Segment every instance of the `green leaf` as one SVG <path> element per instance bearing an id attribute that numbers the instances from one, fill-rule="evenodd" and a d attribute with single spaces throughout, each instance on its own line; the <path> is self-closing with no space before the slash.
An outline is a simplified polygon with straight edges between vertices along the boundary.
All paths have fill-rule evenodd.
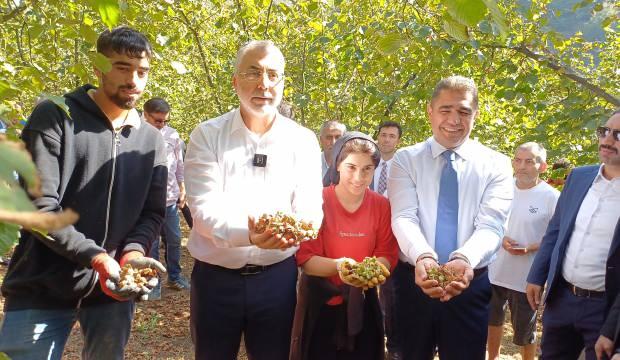
<path id="1" fill-rule="evenodd" d="M 309 23 L 308 21 L 308 26 L 315 30 L 315 31 L 320 32 L 323 30 L 323 27 L 321 23 L 316 21 L 310 21 Z"/>
<path id="2" fill-rule="evenodd" d="M 509 29 L 505 15 L 503 11 L 498 6 L 496 1 L 492 0 L 482 0 L 491 13 L 491 17 L 493 21 L 498 28 L 500 32 L 501 38 L 506 38 L 508 34 Z"/>
<path id="3" fill-rule="evenodd" d="M 96 44 L 99 35 L 92 27 L 85 24 L 81 24 L 83 25 L 80 25 L 80 34 L 88 43 L 92 44 Z"/>
<path id="4" fill-rule="evenodd" d="M 64 111 L 70 119 L 71 116 L 69 112 L 69 109 L 65 102 L 65 98 L 62 96 L 57 96 L 45 93 L 42 93 L 43 98 L 51 101 Z"/>
<path id="5" fill-rule="evenodd" d="M 24 190 L 18 185 L 11 186 L 3 185 L 0 188 L 0 199 L 1 209 L 7 210 L 18 211 L 34 211 L 36 210 L 30 199 Z M 6 174 L 2 174 L 3 177 Z"/>
<path id="6" fill-rule="evenodd" d="M 476 26 L 485 16 L 488 8 L 482 0 L 442 0 L 452 18 L 464 25 L 470 27 Z"/>
<path id="7" fill-rule="evenodd" d="M 101 71 L 102 73 L 106 73 L 110 71 L 112 69 L 112 65 L 109 59 L 104 55 L 100 53 L 95 53 L 94 57 L 92 59 L 93 63 L 97 69 Z"/>
<path id="8" fill-rule="evenodd" d="M 39 24 L 35 24 L 31 26 L 28 31 L 31 38 L 38 38 L 45 29 L 45 26 Z"/>
<path id="9" fill-rule="evenodd" d="M 592 3 L 593 0 L 586 0 L 578 2 L 573 5 L 572 10 L 573 12 Z"/>
<path id="10" fill-rule="evenodd" d="M 35 186 L 37 183 L 37 172 L 35 166 L 32 161 L 30 156 L 26 150 L 12 145 L 10 141 L 2 141 L 0 144 L 0 191 L 5 191 L 14 192 L 7 190 L 9 188 L 3 184 L 15 183 L 14 176 L 14 171 L 24 178 L 28 186 Z M 0 200 L 0 204 L 6 204 L 6 203 Z"/>
<path id="11" fill-rule="evenodd" d="M 120 17 L 120 8 L 118 0 L 95 0 L 96 9 L 99 13 L 103 22 L 110 30 L 118 24 Z"/>
<path id="12" fill-rule="evenodd" d="M 443 24 L 443 29 L 452 37 L 459 41 L 464 42 L 469 40 L 469 36 L 468 31 L 466 26 L 450 18 L 445 18 Z"/>
<path id="13" fill-rule="evenodd" d="M 381 37 L 377 42 L 377 47 L 378 51 L 385 55 L 389 55 L 395 53 L 401 46 L 405 41 L 399 33 L 391 33 Z"/>
<path id="14" fill-rule="evenodd" d="M 19 88 L 18 88 L 11 83 L 7 81 L 3 80 L 0 80 L 0 100 L 11 97 L 12 96 L 17 92 L 19 91 Z"/>
<path id="15" fill-rule="evenodd" d="M 0 256 L 7 254 L 12 247 L 18 240 L 18 232 L 20 227 L 17 225 L 6 223 L 0 222 Z M 0 352 L 0 360 L 11 359 L 4 353 Z"/>

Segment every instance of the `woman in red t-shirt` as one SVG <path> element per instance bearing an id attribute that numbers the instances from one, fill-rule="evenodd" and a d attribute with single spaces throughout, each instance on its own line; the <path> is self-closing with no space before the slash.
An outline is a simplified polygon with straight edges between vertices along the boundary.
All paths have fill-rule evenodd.
<path id="1" fill-rule="evenodd" d="M 333 148 L 335 163 L 326 177 L 331 185 L 324 188 L 323 197 L 324 219 L 317 239 L 302 243 L 296 256 L 298 264 L 303 268 L 306 279 L 302 279 L 296 316 L 296 327 L 303 329 L 300 335 L 294 331 L 291 358 L 310 359 L 384 359 L 382 316 L 379 308 L 376 288 L 364 290 L 357 284 L 346 281 L 339 270 L 344 259 L 354 263 L 362 261 L 366 257 L 375 257 L 389 270 L 397 263 L 398 246 L 391 229 L 391 215 L 388 199 L 368 189 L 373 178 L 374 170 L 378 163 L 380 154 L 376 145 L 368 135 L 357 132 L 349 132 L 338 140 Z M 312 302 L 319 298 L 320 288 L 328 290 L 315 311 L 309 311 Z M 323 285 L 314 290 L 308 288 L 309 279 L 314 277 L 314 282 L 322 281 Z M 300 346 L 300 355 L 295 357 L 295 346 Z"/>

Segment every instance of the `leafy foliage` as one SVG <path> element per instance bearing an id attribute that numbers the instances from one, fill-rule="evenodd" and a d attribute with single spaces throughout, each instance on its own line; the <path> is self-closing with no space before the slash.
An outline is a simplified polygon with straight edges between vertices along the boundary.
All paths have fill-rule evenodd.
<path id="1" fill-rule="evenodd" d="M 324 120 L 338 118 L 350 128 L 371 133 L 381 121 L 389 119 L 401 122 L 404 130 L 403 144 L 418 142 L 431 135 L 424 111 L 434 84 L 447 75 L 460 74 L 474 78 L 480 89 L 480 115 L 472 136 L 507 154 L 524 141 L 538 141 L 549 149 L 550 161 L 563 156 L 578 164 L 597 162 L 594 129 L 620 102 L 618 98 L 620 78 L 617 4 L 608 0 L 574 0 L 570 9 L 558 8 L 552 0 L 511 1 L 505 0 L 214 0 L 134 0 L 84 0 L 69 2 L 57 0 L 10 0 L 0 8 L 0 117 L 15 126 L 26 117 L 42 93 L 58 96 L 86 82 L 95 82 L 93 67 L 105 69 L 108 64 L 94 52 L 97 35 L 105 29 L 123 23 L 143 31 L 151 40 L 157 53 L 145 98 L 161 95 L 173 105 L 171 122 L 185 138 L 198 123 L 235 107 L 237 103 L 231 84 L 236 49 L 245 41 L 256 38 L 272 39 L 282 48 L 287 60 L 285 99 L 295 105 L 298 121 L 316 131 Z M 582 31 L 559 32 L 556 22 L 565 12 L 578 14 L 584 32 L 603 34 L 598 38 L 586 37 Z"/>

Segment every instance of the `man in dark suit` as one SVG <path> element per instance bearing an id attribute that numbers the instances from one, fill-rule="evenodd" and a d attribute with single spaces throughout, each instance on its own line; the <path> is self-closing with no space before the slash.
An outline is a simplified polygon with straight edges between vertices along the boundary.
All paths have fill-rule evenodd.
<path id="1" fill-rule="evenodd" d="M 616 296 L 615 303 L 611 306 L 606 319 L 600 331 L 601 334 L 598 339 L 595 345 L 595 350 L 597 359 L 611 358 L 611 360 L 620 360 L 620 296 Z M 617 233 L 620 229 L 620 221 L 619 221 L 616 228 Z"/>
<path id="2" fill-rule="evenodd" d="M 587 360 L 596 358 L 594 349 L 606 312 L 618 293 L 618 286 L 620 279 L 620 233 L 616 225 L 620 216 L 620 110 L 616 110 L 603 127 L 597 128 L 601 165 L 580 167 L 573 170 L 568 178 L 535 260 L 528 276 L 527 295 L 532 309 L 540 306 L 543 287 L 547 283 L 546 304 L 543 316 L 542 359 L 577 359 L 584 346 Z"/>

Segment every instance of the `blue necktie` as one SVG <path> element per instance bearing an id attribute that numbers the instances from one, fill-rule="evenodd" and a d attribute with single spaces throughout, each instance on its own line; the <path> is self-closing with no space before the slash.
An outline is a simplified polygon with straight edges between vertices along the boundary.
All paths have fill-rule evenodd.
<path id="1" fill-rule="evenodd" d="M 457 247 L 458 221 L 458 183 L 456 171 L 454 167 L 455 153 L 450 150 L 446 150 L 441 154 L 446 162 L 442 171 L 440 181 L 440 187 L 438 199 L 435 235 L 435 249 L 438 255 L 439 261 L 441 264 L 445 263 L 449 260 L 449 256 Z"/>

